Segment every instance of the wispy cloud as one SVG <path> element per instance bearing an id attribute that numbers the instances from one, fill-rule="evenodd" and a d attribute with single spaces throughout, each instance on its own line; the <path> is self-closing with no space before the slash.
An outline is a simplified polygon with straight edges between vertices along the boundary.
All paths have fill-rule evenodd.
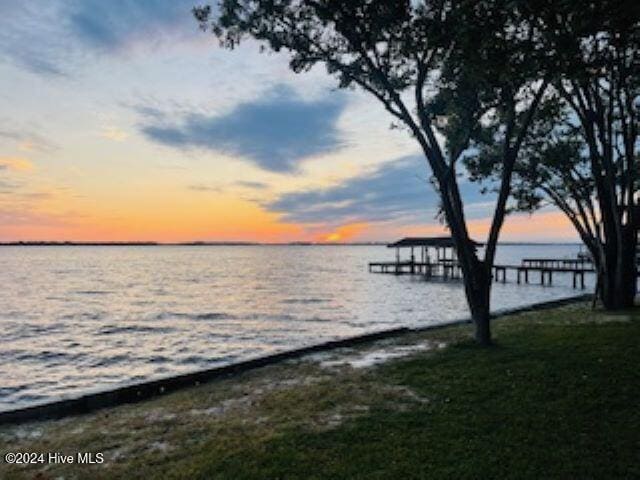
<path id="1" fill-rule="evenodd" d="M 36 211 L 27 206 L 20 206 L 12 208 L 5 208 L 0 205 L 0 224 L 7 226 L 36 226 L 40 227 L 51 226 L 67 226 L 73 222 L 63 214 Z"/>
<path id="2" fill-rule="evenodd" d="M 238 181 L 234 183 L 238 186 L 254 190 L 265 190 L 269 188 L 269 187 L 266 183 L 253 181 Z"/>
<path id="3" fill-rule="evenodd" d="M 8 61 L 30 72 L 46 76 L 65 76 L 64 68 L 60 64 L 64 62 L 65 53 L 68 57 L 71 53 L 68 42 L 68 36 L 64 31 L 65 20 L 61 2 L 37 2 L 33 1 L 13 2 L 0 2 L 0 58 Z"/>
<path id="4" fill-rule="evenodd" d="M 17 190 L 21 188 L 22 184 L 14 181 L 9 181 L 4 179 L 0 179 L 0 195 L 7 194 L 12 194 L 16 192 Z"/>
<path id="5" fill-rule="evenodd" d="M 43 152 L 50 152 L 59 148 L 57 144 L 43 135 L 39 133 L 33 127 L 21 128 L 17 128 L 13 126 L 9 126 L 9 120 L 1 121 L 0 128 L 0 139 L 9 140 L 15 142 L 18 149 L 25 152 L 30 152 L 35 150 Z"/>
<path id="6" fill-rule="evenodd" d="M 200 37 L 191 13 L 193 2 L 189 0 L 108 0 L 55 0 L 48 2 L 26 0 L 18 2 L 0 2 L 0 56 L 33 73 L 46 76 L 67 76 L 70 70 L 86 61 L 86 54 L 96 50 L 102 53 L 117 53 L 140 41 L 154 46 L 165 40 Z"/>
<path id="7" fill-rule="evenodd" d="M 210 116 L 199 113 L 188 114 L 176 124 L 172 118 L 161 118 L 157 112 L 152 112 L 151 123 L 142 127 L 142 133 L 155 142 L 181 149 L 199 148 L 243 157 L 265 170 L 276 172 L 295 172 L 303 159 L 335 151 L 343 147 L 344 143 L 336 124 L 346 104 L 344 97 L 335 94 L 326 99 L 307 101 L 300 98 L 288 87 L 280 86 L 260 100 L 238 105 L 227 114 Z"/>
<path id="8" fill-rule="evenodd" d="M 113 126 L 108 126 L 103 128 L 100 134 L 101 137 L 118 142 L 121 142 L 125 140 L 129 137 L 129 134 L 123 130 L 117 127 Z"/>
<path id="9" fill-rule="evenodd" d="M 33 164 L 27 159 L 20 157 L 0 157 L 0 171 L 5 170 L 15 171 L 20 172 L 24 172 L 33 170 L 34 168 Z"/>
<path id="10" fill-rule="evenodd" d="M 423 159 L 419 155 L 401 158 L 384 164 L 378 169 L 350 179 L 339 185 L 329 188 L 287 193 L 263 206 L 269 210 L 283 214 L 283 221 L 309 224 L 329 222 L 333 224 L 344 224 L 362 222 L 380 222 L 433 223 L 438 211 L 439 198 L 428 181 L 428 172 Z M 487 207 L 482 203 L 492 199 L 480 194 L 477 185 L 462 183 L 461 188 L 467 207 L 467 214 L 473 217 L 486 217 Z"/>
<path id="11" fill-rule="evenodd" d="M 79 40 L 90 46 L 105 50 L 114 50 L 124 47 L 135 39 L 145 38 L 153 42 L 157 42 L 164 37 L 168 37 L 183 29 L 187 31 L 196 31 L 196 26 L 191 13 L 194 3 L 190 0 L 111 0 L 106 2 L 102 0 L 84 0 L 74 2 L 68 11 L 70 29 Z"/>
<path id="12" fill-rule="evenodd" d="M 220 193 L 224 190 L 221 186 L 201 184 L 192 184 L 187 186 L 187 189 L 192 191 L 199 192 L 209 192 Z"/>

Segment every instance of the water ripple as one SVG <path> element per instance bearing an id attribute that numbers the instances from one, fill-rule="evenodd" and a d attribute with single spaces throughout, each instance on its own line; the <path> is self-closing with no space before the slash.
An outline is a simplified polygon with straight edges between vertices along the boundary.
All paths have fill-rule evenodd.
<path id="1" fill-rule="evenodd" d="M 177 374 L 372 331 L 404 326 L 426 326 L 468 316 L 461 283 L 419 281 L 405 277 L 369 274 L 366 267 L 368 261 L 393 259 L 394 252 L 377 246 L 333 247 L 240 246 L 234 247 L 2 247 L 0 251 L 0 283 L 4 288 L 0 300 L 0 411 L 173 374 Z M 494 308 L 506 308 L 576 294 L 574 290 L 562 287 L 562 276 L 554 277 L 554 288 L 532 285 L 494 285 Z M 578 247 L 547 246 L 499 247 L 499 262 L 516 263 L 522 256 L 539 257 L 575 256 Z M 566 277 L 563 284 L 569 285 L 572 278 Z"/>

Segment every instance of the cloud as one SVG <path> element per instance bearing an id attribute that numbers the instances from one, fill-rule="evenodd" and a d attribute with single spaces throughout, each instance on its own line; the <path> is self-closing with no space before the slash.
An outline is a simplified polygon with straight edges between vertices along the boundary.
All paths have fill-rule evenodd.
<path id="1" fill-rule="evenodd" d="M 141 38 L 155 40 L 175 34 L 183 27 L 185 31 L 196 32 L 196 24 L 191 13 L 194 3 L 190 0 L 108 0 L 81 0 L 73 3 L 68 12 L 70 29 L 76 37 L 87 45 L 104 50 L 115 50 L 123 47 L 132 41 Z"/>
<path id="2" fill-rule="evenodd" d="M 193 184 L 187 186 L 187 189 L 192 191 L 201 192 L 208 192 L 221 193 L 223 190 L 221 186 L 210 185 L 200 184 Z"/>
<path id="3" fill-rule="evenodd" d="M 269 188 L 269 187 L 266 183 L 254 181 L 238 181 L 234 183 L 238 186 L 254 190 L 265 190 Z"/>
<path id="4" fill-rule="evenodd" d="M 98 52 L 102 54 L 119 52 L 138 42 L 154 45 L 166 40 L 174 41 L 186 38 L 203 38 L 197 31 L 197 25 L 191 13 L 194 3 L 190 0 L 55 0 L 48 2 L 25 0 L 18 2 L 0 2 L 0 59 L 4 58 L 32 73 L 45 76 L 65 77 L 75 68 L 87 62 L 87 53 Z"/>
<path id="5" fill-rule="evenodd" d="M 21 197 L 28 200 L 44 200 L 53 198 L 55 196 L 54 192 L 48 191 L 35 191 L 31 192 L 28 192 L 20 194 Z"/>
<path id="6" fill-rule="evenodd" d="M 38 2 L 29 0 L 18 2 L 0 2 L 0 60 L 4 59 L 30 72 L 46 76 L 64 76 L 65 72 L 61 65 L 71 53 L 68 37 L 64 30 L 65 21 L 61 2 Z"/>
<path id="7" fill-rule="evenodd" d="M 52 59 L 43 58 L 42 52 L 36 52 L 30 47 L 25 47 L 16 55 L 6 55 L 13 57 L 14 61 L 33 73 L 44 76 L 57 77 L 64 77 L 68 74 Z"/>
<path id="8" fill-rule="evenodd" d="M 117 127 L 112 126 L 108 126 L 103 128 L 100 134 L 101 137 L 118 142 L 121 142 L 125 140 L 129 137 L 128 133 L 122 130 Z"/>
<path id="9" fill-rule="evenodd" d="M 47 226 L 68 226 L 72 221 L 63 214 L 41 212 L 34 210 L 29 206 L 19 206 L 12 208 L 5 208 L 0 205 L 0 223 L 4 226 L 36 226 L 40 227 Z"/>
<path id="10" fill-rule="evenodd" d="M 258 101 L 239 104 L 227 114 L 210 116 L 196 112 L 186 116 L 177 124 L 171 124 L 165 116 L 163 123 L 144 125 L 141 130 L 148 138 L 159 143 L 181 149 L 199 148 L 243 157 L 265 170 L 283 173 L 288 173 L 296 171 L 302 159 L 339 150 L 344 144 L 336 124 L 347 103 L 343 96 L 334 94 L 328 99 L 306 101 L 297 96 L 291 88 L 281 85 Z M 157 121 L 159 113 L 155 112 L 150 120 Z"/>
<path id="11" fill-rule="evenodd" d="M 8 121 L 4 120 L 0 126 L 0 139 L 5 139 L 16 142 L 18 149 L 22 151 L 30 152 L 35 150 L 43 152 L 52 152 L 60 147 L 52 141 L 28 127 L 25 129 L 17 129 L 14 127 L 7 127 Z"/>
<path id="12" fill-rule="evenodd" d="M 418 156 L 409 156 L 386 163 L 378 169 L 350 179 L 339 185 L 330 188 L 288 193 L 262 205 L 269 210 L 281 213 L 284 221 L 298 223 L 328 223 L 336 225 L 363 222 L 383 222 L 432 223 L 438 211 L 439 197 L 427 180 L 429 175 L 424 159 Z M 480 195 L 478 186 L 462 181 L 461 187 L 468 217 L 486 217 L 488 209 L 485 202 L 490 201 L 492 197 Z"/>
<path id="13" fill-rule="evenodd" d="M 0 194 L 12 194 L 20 188 L 21 188 L 22 184 L 20 183 L 9 181 L 2 179 L 0 179 Z"/>
<path id="14" fill-rule="evenodd" d="M 221 185 L 213 185 L 201 183 L 197 183 L 193 184 L 189 184 L 186 188 L 191 191 L 198 192 L 206 192 L 221 193 L 225 192 L 225 186 Z M 263 191 L 269 188 L 267 184 L 261 182 L 249 181 L 235 181 L 232 185 L 246 189 Z"/>
<path id="15" fill-rule="evenodd" d="M 22 172 L 29 171 L 33 170 L 34 166 L 29 160 L 19 157 L 0 157 L 0 171 L 5 170 L 15 171 Z"/>

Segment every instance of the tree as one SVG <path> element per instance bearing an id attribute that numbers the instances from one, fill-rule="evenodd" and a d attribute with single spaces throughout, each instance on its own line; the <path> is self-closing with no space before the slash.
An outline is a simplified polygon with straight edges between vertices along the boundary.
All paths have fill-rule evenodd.
<path id="1" fill-rule="evenodd" d="M 537 35 L 530 13 L 517 1 L 372 0 L 222 0 L 217 16 L 209 6 L 195 8 L 194 13 L 202 28 L 214 32 L 224 47 L 232 49 L 249 35 L 275 52 L 286 51 L 290 56 L 290 66 L 295 73 L 305 72 L 317 64 L 324 64 L 329 74 L 336 77 L 341 88 L 358 87 L 377 99 L 397 123 L 404 126 L 418 143 L 433 174 L 433 183 L 440 195 L 443 212 L 455 243 L 464 278 L 465 292 L 475 326 L 475 337 L 480 344 L 491 344 L 490 311 L 491 274 L 499 234 L 504 221 L 514 161 L 548 83 L 535 81 L 540 75 L 532 75 L 524 57 Z M 500 180 L 499 192 L 483 259 L 478 257 L 466 223 L 463 201 L 458 184 L 458 164 L 482 120 L 490 117 L 497 108 L 506 113 L 495 126 L 495 140 L 502 145 L 503 173 Z M 443 112 L 447 115 L 441 131 L 451 134 L 443 149 L 437 139 L 436 117 Z M 464 107 L 442 112 L 440 107 L 453 104 L 455 98 L 464 99 Z M 519 72 L 514 78 L 510 65 L 526 66 L 525 72 Z M 462 60 L 469 60 L 469 68 L 456 68 Z M 463 127 L 455 135 L 449 124 Z M 477 88 L 475 81 L 482 81 L 482 88 Z M 434 93 L 447 90 L 438 98 Z M 472 88 L 465 92 L 463 85 Z"/>
<path id="2" fill-rule="evenodd" d="M 586 223 L 589 216 L 578 215 L 599 274 L 600 296 L 606 308 L 617 309 L 632 306 L 634 302 L 636 282 L 636 256 L 638 225 L 638 190 L 640 110 L 640 5 L 626 1 L 612 0 L 590 4 L 585 8 L 569 8 L 556 18 L 564 17 L 564 34 L 549 35 L 554 43 L 562 46 L 558 60 L 563 74 L 554 86 L 570 109 L 586 146 L 597 207 L 597 217 Z"/>
<path id="3" fill-rule="evenodd" d="M 550 66 L 556 74 L 553 83 L 553 95 L 549 96 L 536 125 L 530 131 L 515 167 L 515 196 L 519 210 L 533 210 L 548 201 L 564 212 L 591 253 L 598 275 L 598 295 L 607 309 L 626 308 L 634 304 L 637 271 L 636 256 L 639 219 L 638 196 L 639 187 L 640 65 L 640 5 L 620 0 L 611 0 L 584 4 L 558 2 L 538 5 L 542 23 L 543 42 L 550 53 Z M 502 167 L 486 150 L 467 161 L 476 179 L 496 178 Z"/>

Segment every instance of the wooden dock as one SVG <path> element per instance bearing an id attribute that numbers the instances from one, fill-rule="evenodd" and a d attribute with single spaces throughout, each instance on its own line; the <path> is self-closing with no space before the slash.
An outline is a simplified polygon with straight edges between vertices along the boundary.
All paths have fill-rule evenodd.
<path id="1" fill-rule="evenodd" d="M 422 275 L 428 278 L 435 277 L 440 277 L 446 279 L 457 279 L 462 278 L 462 270 L 460 266 L 457 262 L 444 261 L 434 262 L 398 261 L 390 262 L 373 262 L 369 263 L 369 273 L 378 273 L 400 275 Z"/>
<path id="2" fill-rule="evenodd" d="M 387 245 L 388 248 L 393 248 L 397 251 L 395 261 L 375 262 L 369 263 L 369 272 L 399 275 L 419 275 L 425 278 L 461 279 L 463 275 L 462 269 L 457 258 L 455 243 L 451 237 L 408 237 Z M 519 265 L 500 264 L 492 266 L 492 277 L 495 282 L 507 283 L 509 277 L 518 284 L 527 283 L 539 279 L 539 285 L 553 285 L 553 277 L 560 274 L 571 275 L 573 288 L 585 289 L 585 274 L 595 274 L 594 265 L 588 255 L 583 254 L 575 258 L 524 258 Z M 400 250 L 409 251 L 410 255 L 408 260 L 401 259 Z M 482 245 L 474 241 L 474 248 Z M 417 249 L 419 256 L 414 255 Z M 514 272 L 510 276 L 507 272 Z"/>
<path id="3" fill-rule="evenodd" d="M 526 258 L 522 259 L 522 266 L 548 268 L 592 268 L 592 261 L 587 258 L 566 259 L 550 258 Z"/>
<path id="4" fill-rule="evenodd" d="M 585 274 L 594 273 L 594 268 L 581 266 L 583 262 L 574 265 L 572 259 L 563 264 L 564 259 L 535 259 L 535 261 L 524 262 L 520 265 L 493 265 L 493 277 L 496 282 L 507 283 L 507 271 L 515 271 L 515 279 L 517 284 L 525 283 L 529 284 L 532 279 L 530 275 L 531 272 L 539 273 L 539 285 L 553 285 L 553 274 L 570 274 L 572 278 L 572 284 L 573 288 L 585 289 Z M 369 272 L 374 273 L 401 275 L 421 275 L 427 278 L 462 279 L 462 269 L 459 263 L 454 260 L 447 259 L 434 262 L 400 261 L 374 262 L 369 263 Z"/>
<path id="5" fill-rule="evenodd" d="M 500 282 L 500 273 L 502 276 L 502 283 L 506 283 L 507 270 L 512 270 L 516 272 L 516 280 L 518 284 L 524 283 L 529 284 L 529 272 L 539 272 L 540 285 L 553 285 L 553 273 L 564 273 L 572 275 L 572 284 L 573 288 L 578 288 L 585 289 L 585 274 L 590 273 L 595 273 L 594 268 L 589 268 L 565 266 L 543 266 L 546 265 L 555 265 L 551 263 L 534 264 L 534 266 L 526 265 L 523 260 L 523 265 L 498 265 L 494 266 L 494 279 Z"/>

